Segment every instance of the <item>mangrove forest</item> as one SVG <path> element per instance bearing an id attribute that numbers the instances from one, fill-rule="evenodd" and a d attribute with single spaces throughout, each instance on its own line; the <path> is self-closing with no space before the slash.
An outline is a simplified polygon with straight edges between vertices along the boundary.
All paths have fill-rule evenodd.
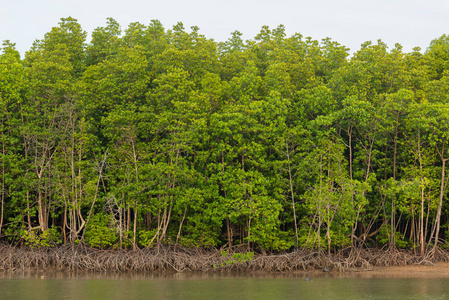
<path id="1" fill-rule="evenodd" d="M 326 255 L 363 249 L 398 251 L 430 260 L 449 249 L 449 36 L 436 37 L 426 49 L 416 48 L 407 54 L 398 43 L 391 48 L 381 41 L 363 43 L 359 49 L 350 49 L 329 38 L 318 41 L 300 34 L 287 36 L 283 24 L 273 29 L 265 25 L 253 39 L 244 41 L 239 31 L 232 32 L 226 42 L 217 42 L 202 35 L 198 27 L 185 28 L 181 22 L 167 30 L 157 19 L 147 24 L 131 23 L 124 31 L 114 19 L 108 18 L 105 26 L 96 28 L 89 38 L 75 18 L 64 18 L 21 57 L 12 40 L 4 41 L 0 54 L 0 242 L 19 248 L 42 249 L 80 246 L 115 251 L 178 247 L 191 251 L 221 250 L 223 256 L 236 247 L 242 252 L 231 259 L 251 260 L 253 254 L 286 254 L 298 251 L 317 251 Z"/>

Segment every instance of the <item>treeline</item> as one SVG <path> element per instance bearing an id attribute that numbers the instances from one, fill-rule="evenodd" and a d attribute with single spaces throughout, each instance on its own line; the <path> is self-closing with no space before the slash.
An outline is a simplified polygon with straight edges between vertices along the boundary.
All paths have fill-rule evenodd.
<path id="1" fill-rule="evenodd" d="M 352 246 L 414 249 L 417 254 L 431 253 L 438 247 L 449 246 L 448 176 L 449 140 L 449 37 L 444 35 L 434 40 L 424 54 L 417 48 L 405 54 L 398 43 L 391 50 L 382 42 L 366 42 L 350 58 L 349 49 L 330 39 L 319 41 L 297 34 L 287 38 L 283 25 L 273 29 L 264 26 L 253 40 L 243 41 L 240 32 L 233 32 L 228 42 L 218 43 L 201 35 L 197 26 L 188 31 L 179 23 L 167 31 L 158 20 L 147 25 L 132 23 L 123 33 L 118 22 L 110 18 L 105 26 L 94 30 L 90 43 L 86 43 L 86 34 L 74 18 L 65 18 L 41 40 L 36 41 L 22 60 L 11 41 L 4 42 L 0 59 L 0 181 L 1 201 L 0 236 L 4 241 L 36 247 L 75 243 L 102 248 L 125 248 L 150 247 L 160 244 L 177 244 L 189 247 L 228 247 L 241 244 L 258 251 L 302 248 L 335 251 Z"/>

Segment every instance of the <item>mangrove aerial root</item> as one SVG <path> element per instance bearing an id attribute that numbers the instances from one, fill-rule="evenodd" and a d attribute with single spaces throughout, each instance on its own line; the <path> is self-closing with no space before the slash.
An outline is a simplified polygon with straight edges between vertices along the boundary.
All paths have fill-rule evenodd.
<path id="1" fill-rule="evenodd" d="M 244 272 L 253 271 L 276 272 L 286 272 L 306 270 L 317 270 L 342 272 L 346 270 L 356 269 L 369 269 L 373 267 L 383 267 L 418 264 L 423 262 L 423 258 L 416 255 L 411 251 L 392 249 L 385 251 L 378 249 L 348 249 L 335 254 L 329 254 L 314 250 L 302 250 L 272 255 L 255 254 L 251 259 L 239 261 L 231 259 L 236 252 L 229 252 L 226 256 L 217 250 L 192 249 L 173 246 L 160 246 L 149 249 L 127 250 L 102 250 L 73 246 L 65 246 L 54 248 L 40 248 L 36 249 L 6 245 L 0 245 L 0 270 L 6 271 L 30 269 L 49 269 L 73 271 L 112 272 L 170 272 L 203 271 L 221 272 L 228 271 Z M 425 263 L 432 263 L 436 261 L 449 261 L 449 255 L 447 251 L 438 248 L 432 259 L 425 258 Z"/>

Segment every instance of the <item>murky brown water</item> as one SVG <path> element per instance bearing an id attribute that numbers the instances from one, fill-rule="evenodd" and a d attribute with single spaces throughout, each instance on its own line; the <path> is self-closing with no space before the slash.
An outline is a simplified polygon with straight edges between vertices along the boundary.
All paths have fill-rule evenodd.
<path id="1" fill-rule="evenodd" d="M 206 299 L 211 300 L 228 299 L 255 299 L 259 300 L 270 299 L 449 299 L 449 278 L 394 278 L 386 276 L 371 276 L 359 273 L 337 274 L 304 273 L 271 275 L 261 274 L 239 275 L 203 274 L 177 274 L 155 275 L 121 274 L 73 274 L 45 271 L 47 272 L 17 272 L 0 274 L 0 299 Z M 305 279 L 310 276 L 310 281 Z"/>

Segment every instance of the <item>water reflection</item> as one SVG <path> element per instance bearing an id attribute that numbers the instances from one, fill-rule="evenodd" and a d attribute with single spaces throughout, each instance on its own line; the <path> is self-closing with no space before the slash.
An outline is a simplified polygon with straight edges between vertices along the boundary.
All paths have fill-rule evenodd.
<path id="1" fill-rule="evenodd" d="M 38 271 L 18 271 L 6 273 L 0 273 L 0 299 L 209 299 L 217 300 L 222 299 L 377 299 L 420 299 L 424 298 L 439 299 L 449 299 L 449 278 L 392 278 L 382 272 L 372 273 L 339 273 L 306 272 L 286 274 L 266 274 L 260 273 L 244 274 L 175 273 L 155 274 L 116 273 L 105 274 L 81 272 L 75 273 L 46 270 Z M 306 281 L 306 277 L 311 277 L 310 281 Z"/>

